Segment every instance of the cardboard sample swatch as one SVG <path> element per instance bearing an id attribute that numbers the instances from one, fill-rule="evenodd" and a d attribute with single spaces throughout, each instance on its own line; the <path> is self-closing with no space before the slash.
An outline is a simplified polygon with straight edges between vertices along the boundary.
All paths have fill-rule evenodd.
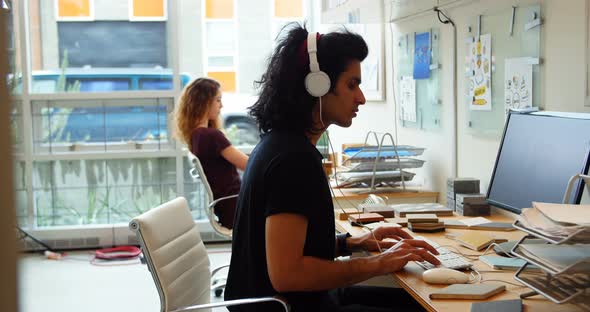
<path id="1" fill-rule="evenodd" d="M 496 240 L 493 237 L 484 233 L 478 232 L 469 231 L 460 235 L 458 235 L 455 239 L 462 245 L 473 250 L 479 251 L 479 250 L 483 249 Z"/>

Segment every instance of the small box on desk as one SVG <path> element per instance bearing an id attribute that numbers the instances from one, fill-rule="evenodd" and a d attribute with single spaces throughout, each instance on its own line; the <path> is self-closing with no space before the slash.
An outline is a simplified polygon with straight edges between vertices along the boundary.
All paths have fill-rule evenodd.
<path id="1" fill-rule="evenodd" d="M 358 223 L 360 224 L 384 221 L 385 218 L 381 215 L 376 213 L 352 213 L 354 214 L 349 214 L 348 218 L 351 223 Z"/>
<path id="2" fill-rule="evenodd" d="M 476 194 L 468 193 L 456 193 L 455 200 L 456 204 L 463 204 L 480 205 L 487 204 L 485 195 L 477 193 Z"/>
<path id="3" fill-rule="evenodd" d="M 446 207 L 454 211 L 456 210 L 455 202 L 456 202 L 454 198 L 448 197 L 446 199 Z"/>
<path id="4" fill-rule="evenodd" d="M 480 184 L 478 179 L 470 178 L 448 178 L 447 181 L 447 197 L 451 198 L 456 199 L 456 193 L 471 194 L 479 194 L 480 190 L 479 184 Z"/>
<path id="5" fill-rule="evenodd" d="M 463 216 L 488 216 L 490 215 L 490 211 L 491 209 L 489 204 L 461 204 L 457 203 L 456 206 L 456 213 Z"/>

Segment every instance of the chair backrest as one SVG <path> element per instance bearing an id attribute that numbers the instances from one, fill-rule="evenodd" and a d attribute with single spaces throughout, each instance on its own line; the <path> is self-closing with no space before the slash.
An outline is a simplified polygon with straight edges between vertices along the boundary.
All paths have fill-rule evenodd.
<path id="1" fill-rule="evenodd" d="M 210 303 L 210 283 L 211 277 L 209 260 L 206 249 L 190 212 L 186 199 L 181 196 L 146 212 L 135 218 L 129 224 L 130 229 L 137 234 L 144 256 L 157 288 L 161 303 L 161 311 L 165 312 L 190 305 Z"/>
<path id="2" fill-rule="evenodd" d="M 193 166 L 190 171 L 191 176 L 195 180 L 200 180 L 205 189 L 207 197 L 208 206 L 205 208 L 206 214 L 213 229 L 219 234 L 227 238 L 232 238 L 232 230 L 221 225 L 216 218 L 214 211 L 214 205 L 215 199 L 210 185 L 204 172 L 204 170 L 197 156 L 188 151 L 188 157 L 191 162 Z"/>

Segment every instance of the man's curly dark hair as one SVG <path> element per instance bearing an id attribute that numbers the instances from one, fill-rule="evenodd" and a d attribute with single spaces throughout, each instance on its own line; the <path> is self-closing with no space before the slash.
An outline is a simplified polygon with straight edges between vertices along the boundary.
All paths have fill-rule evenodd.
<path id="1" fill-rule="evenodd" d="M 301 57 L 300 49 L 307 38 L 308 32 L 304 25 L 295 22 L 285 25 L 280 34 L 285 34 L 279 41 L 273 53 L 268 60 L 268 68 L 257 83 L 260 90 L 258 100 L 249 109 L 250 115 L 254 117 L 262 133 L 266 133 L 274 129 L 300 133 L 314 132 L 312 121 L 312 111 L 317 102 L 317 98 L 307 93 L 304 84 L 304 78 L 309 72 L 309 60 L 306 49 L 304 57 Z M 331 83 L 330 92 L 332 92 L 341 74 L 353 60 L 363 61 L 368 53 L 368 48 L 363 38 L 359 35 L 345 29 L 341 31 L 328 33 L 321 36 L 317 43 L 319 68 L 330 77 Z"/>

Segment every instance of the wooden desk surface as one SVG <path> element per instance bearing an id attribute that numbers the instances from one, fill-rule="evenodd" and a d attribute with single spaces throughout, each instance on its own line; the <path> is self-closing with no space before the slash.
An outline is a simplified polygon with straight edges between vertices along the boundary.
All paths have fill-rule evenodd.
<path id="1" fill-rule="evenodd" d="M 470 311 L 472 302 L 483 302 L 484 300 L 475 300 L 437 299 L 431 300 L 428 295 L 435 290 L 446 287 L 445 285 L 431 285 L 422 281 L 421 276 L 424 269 L 413 262 L 409 262 L 405 268 L 393 274 L 394 279 L 422 305 L 427 311 Z M 553 312 L 564 311 L 583 311 L 583 309 L 573 304 L 556 304 L 540 295 L 523 299 L 523 311 L 549 311 Z M 517 284 L 521 284 L 513 278 L 515 271 L 509 271 L 495 270 L 478 260 L 473 262 L 475 269 L 481 272 L 481 277 L 483 281 L 501 280 Z M 413 233 L 406 228 L 405 230 L 415 236 L 422 236 L 437 242 L 442 246 L 449 245 L 455 246 L 464 253 L 468 255 L 475 254 L 482 254 L 483 250 L 478 252 L 459 246 L 456 242 L 444 236 L 445 233 L 461 233 L 467 229 L 446 229 L 446 232 L 432 233 Z M 500 282 L 495 282 L 506 286 L 506 291 L 491 297 L 487 301 L 518 299 L 520 294 L 531 290 L 526 286 L 521 287 Z M 516 231 L 485 231 L 497 237 L 512 240 L 516 240 L 524 236 L 524 232 Z M 352 226 L 346 221 L 336 220 L 336 227 L 339 232 L 348 232 L 353 235 L 363 232 L 361 228 Z M 506 216 L 495 215 L 487 218 L 493 221 L 502 222 L 513 222 Z M 449 219 L 467 218 L 454 216 L 455 217 L 441 217 L 441 219 Z"/>

